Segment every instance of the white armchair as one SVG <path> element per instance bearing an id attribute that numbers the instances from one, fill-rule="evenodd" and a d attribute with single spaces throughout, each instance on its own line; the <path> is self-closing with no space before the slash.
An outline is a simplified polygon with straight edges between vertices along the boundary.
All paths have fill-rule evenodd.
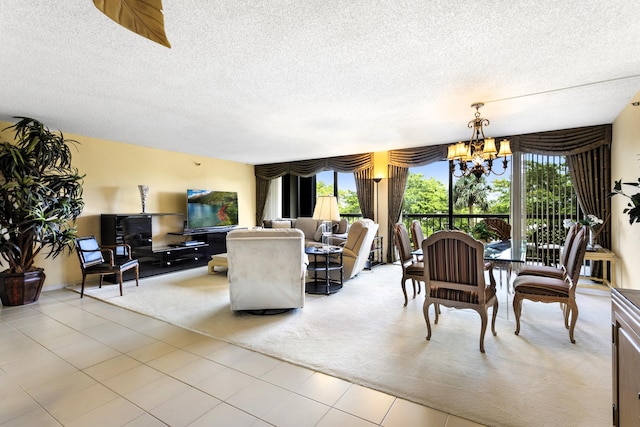
<path id="1" fill-rule="evenodd" d="M 305 277 L 308 261 L 304 249 L 304 233 L 296 229 L 264 229 L 260 230 L 233 230 L 227 234 L 228 275 L 231 309 L 235 311 L 244 310 L 265 310 L 299 308 L 304 307 L 305 295 Z"/>

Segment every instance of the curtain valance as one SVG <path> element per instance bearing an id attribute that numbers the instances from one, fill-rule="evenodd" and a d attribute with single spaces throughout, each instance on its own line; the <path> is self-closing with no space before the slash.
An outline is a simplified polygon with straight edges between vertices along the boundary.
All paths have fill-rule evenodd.
<path id="1" fill-rule="evenodd" d="M 406 168 L 420 166 L 439 161 L 446 160 L 447 154 L 448 144 L 440 144 L 442 145 L 409 148 L 389 151 L 388 160 L 388 165 Z"/>
<path id="2" fill-rule="evenodd" d="M 604 145 L 611 145 L 612 137 L 612 127 L 610 124 L 602 125 L 536 133 L 515 136 L 510 138 L 512 152 L 539 153 L 549 155 L 555 155 L 568 156 L 583 153 L 597 148 Z"/>
<path id="3" fill-rule="evenodd" d="M 303 160 L 299 161 L 257 165 L 255 167 L 255 173 L 256 177 L 264 179 L 275 179 L 288 174 L 305 177 L 313 176 L 324 170 L 330 170 L 342 173 L 356 172 L 365 169 L 373 168 L 373 153 L 360 154 L 334 157 L 319 159 Z"/>

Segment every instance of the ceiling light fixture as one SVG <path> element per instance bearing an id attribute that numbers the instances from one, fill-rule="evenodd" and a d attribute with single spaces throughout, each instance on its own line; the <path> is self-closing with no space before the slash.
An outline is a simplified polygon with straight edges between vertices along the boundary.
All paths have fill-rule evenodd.
<path id="1" fill-rule="evenodd" d="M 449 145 L 447 158 L 450 162 L 451 173 L 457 177 L 474 175 L 478 180 L 483 175 L 488 175 L 492 172 L 496 175 L 501 175 L 505 173 L 508 163 L 507 156 L 512 155 L 509 140 L 503 139 L 499 144 L 499 152 L 496 148 L 494 138 L 485 138 L 483 127 L 489 125 L 489 120 L 480 117 L 479 109 L 485 104 L 478 102 L 470 106 L 476 109 L 474 120 L 469 121 L 468 126 L 472 131 L 472 135 L 469 143 L 461 142 Z M 493 169 L 493 159 L 503 157 L 503 168 L 502 172 L 498 173 Z M 458 163 L 460 174 L 456 175 L 455 171 L 456 159 Z"/>

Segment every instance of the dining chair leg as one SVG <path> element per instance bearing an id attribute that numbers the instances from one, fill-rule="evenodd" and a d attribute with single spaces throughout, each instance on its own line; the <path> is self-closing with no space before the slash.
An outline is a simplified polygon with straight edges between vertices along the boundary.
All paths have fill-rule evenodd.
<path id="1" fill-rule="evenodd" d="M 408 303 L 408 298 L 406 288 L 406 278 L 403 277 L 402 280 L 401 284 L 404 297 L 404 306 L 406 307 Z"/>
<path id="2" fill-rule="evenodd" d="M 516 320 L 516 326 L 515 335 L 518 335 L 520 331 L 520 320 L 522 305 L 522 299 L 520 295 L 516 292 L 514 296 L 513 303 L 513 308 Z"/>
<path id="3" fill-rule="evenodd" d="M 499 307 L 499 303 L 497 298 L 497 296 L 493 305 L 492 320 L 492 321 L 491 325 L 492 333 L 496 337 L 497 333 L 495 329 L 495 324 Z"/>
<path id="4" fill-rule="evenodd" d="M 484 344 L 484 339 L 488 322 L 487 313 L 483 310 L 478 310 L 479 315 L 480 313 L 481 320 L 480 341 L 480 349 L 481 353 L 485 353 Z"/>
<path id="5" fill-rule="evenodd" d="M 575 344 L 574 333 L 574 331 L 578 316 L 578 308 L 576 304 L 574 302 L 569 309 L 571 313 L 571 321 L 569 329 L 569 333 L 570 341 L 574 344 Z"/>
<path id="6" fill-rule="evenodd" d="M 431 336 L 431 327 L 428 310 L 429 310 L 430 303 L 426 300 L 425 301 L 423 305 L 423 313 L 425 320 L 427 328 L 427 335 L 426 340 L 430 340 Z M 435 311 L 436 313 L 436 320 L 438 315 L 437 309 L 437 307 Z M 437 319 L 436 322 L 437 324 Z"/>
<path id="7" fill-rule="evenodd" d="M 120 296 L 123 296 L 123 273 L 121 270 L 118 275 L 119 283 Z"/>

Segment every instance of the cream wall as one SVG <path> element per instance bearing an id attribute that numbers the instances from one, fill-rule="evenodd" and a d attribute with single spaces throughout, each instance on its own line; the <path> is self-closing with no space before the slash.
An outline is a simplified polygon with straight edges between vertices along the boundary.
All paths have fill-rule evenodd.
<path id="1" fill-rule="evenodd" d="M 79 235 L 100 235 L 100 213 L 141 213 L 141 202 L 137 184 L 145 184 L 150 187 L 147 202 L 147 213 L 186 213 L 186 192 L 187 188 L 237 191 L 239 198 L 239 225 L 249 227 L 255 225 L 255 183 L 254 166 L 246 164 L 143 147 L 66 133 L 63 128 L 64 136 L 81 142 L 76 149 L 72 148 L 73 166 L 86 175 L 83 188 L 84 210 L 77 223 Z M 53 288 L 81 282 L 81 275 L 76 254 L 72 252 L 71 256 L 62 255 L 54 260 L 39 258 L 36 265 L 45 269 L 46 276 L 45 287 Z M 167 231 L 178 231 L 182 226 L 182 217 L 164 219 L 153 223 L 162 229 L 154 236 L 155 240 L 167 239 Z M 13 140 L 13 134 L 4 132 L 2 140 Z M 13 123 L 0 122 L 0 129 L 4 129 Z M 52 130 L 56 128 L 48 124 Z"/>
<path id="2" fill-rule="evenodd" d="M 618 195 L 612 198 L 612 249 L 617 255 L 617 287 L 640 289 L 640 266 L 638 254 L 640 254 L 640 224 L 629 225 L 628 215 L 622 213 L 628 202 L 628 198 Z M 621 179 L 625 182 L 637 181 L 640 176 L 640 106 L 636 107 L 629 104 L 616 119 L 613 124 L 612 163 L 612 182 Z M 640 189 L 625 186 L 624 190 L 630 195 L 640 191 Z M 640 92 L 634 97 L 634 101 L 640 101 Z"/>

